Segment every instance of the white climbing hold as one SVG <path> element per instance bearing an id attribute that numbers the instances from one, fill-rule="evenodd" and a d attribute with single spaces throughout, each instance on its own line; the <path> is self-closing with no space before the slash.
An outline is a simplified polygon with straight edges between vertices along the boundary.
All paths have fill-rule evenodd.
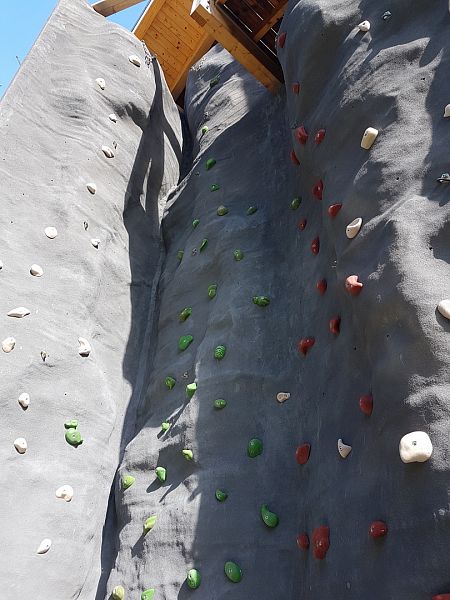
<path id="1" fill-rule="evenodd" d="M 64 485 L 60 487 L 55 491 L 55 494 L 57 498 L 65 500 L 66 502 L 70 502 L 73 498 L 74 492 L 73 488 L 69 485 Z"/>
<path id="2" fill-rule="evenodd" d="M 96 248 L 98 249 L 99 245 L 101 241 L 101 240 L 96 238 L 92 238 L 91 240 L 91 244 Z"/>
<path id="3" fill-rule="evenodd" d="M 440 301 L 437 307 L 440 314 L 444 317 L 450 320 L 450 299 L 445 299 L 441 301 Z"/>
<path id="4" fill-rule="evenodd" d="M 444 117 L 450 117 L 450 104 L 449 104 L 445 106 L 444 113 Z"/>
<path id="5" fill-rule="evenodd" d="M 277 395 L 277 400 L 279 403 L 283 403 L 284 402 L 290 398 L 290 393 L 284 392 L 279 392 Z"/>
<path id="6" fill-rule="evenodd" d="M 105 89 L 106 85 L 106 83 L 104 79 L 102 78 L 98 78 L 95 80 L 99 87 L 103 90 Z"/>
<path id="7" fill-rule="evenodd" d="M 17 438 L 14 442 L 15 449 L 16 449 L 19 454 L 24 454 L 27 450 L 27 443 L 25 439 L 26 438 Z"/>
<path id="8" fill-rule="evenodd" d="M 57 237 L 58 233 L 56 228 L 51 226 L 46 228 L 45 228 L 44 232 L 46 236 L 50 239 L 53 239 Z"/>
<path id="9" fill-rule="evenodd" d="M 337 445 L 340 456 L 345 459 L 350 453 L 352 451 L 352 447 L 348 445 L 345 444 L 342 439 L 339 439 Z"/>
<path id="10" fill-rule="evenodd" d="M 421 463 L 426 461 L 431 457 L 433 449 L 432 443 L 427 433 L 422 431 L 416 431 L 405 435 L 400 441 L 399 450 L 401 459 L 404 463 L 421 462 Z"/>
<path id="11" fill-rule="evenodd" d="M 78 352 L 81 356 L 85 357 L 89 356 L 89 355 L 91 351 L 91 346 L 88 341 L 84 338 L 79 336 L 78 340 L 79 344 Z"/>
<path id="12" fill-rule="evenodd" d="M 365 130 L 361 142 L 361 148 L 366 149 L 366 150 L 370 149 L 373 144 L 375 141 L 378 135 L 378 130 L 372 127 L 370 127 Z"/>
<path id="13" fill-rule="evenodd" d="M 357 218 L 347 225 L 346 230 L 346 234 L 347 238 L 352 239 L 356 237 L 360 230 L 362 225 L 362 218 Z"/>
<path id="14" fill-rule="evenodd" d="M 113 113 L 112 112 L 109 116 L 109 118 L 112 122 L 116 123 L 117 121 L 117 116 Z"/>
<path id="15" fill-rule="evenodd" d="M 10 352 L 14 349 L 16 342 L 16 340 L 12 337 L 6 337 L 2 342 L 2 349 L 5 353 L 9 353 Z"/>
<path id="16" fill-rule="evenodd" d="M 129 57 L 129 61 L 136 66 L 139 67 L 141 66 L 141 62 L 139 57 L 136 55 L 130 55 Z"/>
<path id="17" fill-rule="evenodd" d="M 114 153 L 112 149 L 110 147 L 103 145 L 101 149 L 107 158 L 112 158 L 114 157 Z"/>
<path id="18" fill-rule="evenodd" d="M 26 409 L 29 407 L 30 403 L 30 395 L 27 393 L 21 393 L 19 396 L 18 401 L 22 408 Z"/>
<path id="19" fill-rule="evenodd" d="M 364 22 L 359 23 L 358 27 L 361 32 L 368 32 L 370 29 L 370 22 L 366 20 L 362 21 Z"/>
<path id="20" fill-rule="evenodd" d="M 95 194 L 97 190 L 97 187 L 95 183 L 87 183 L 86 186 L 88 190 L 91 194 Z"/>
<path id="21" fill-rule="evenodd" d="M 7 315 L 11 317 L 22 318 L 30 314 L 30 310 L 26 308 L 21 306 L 14 309 L 8 312 Z"/>
<path id="22" fill-rule="evenodd" d="M 44 554 L 46 553 L 50 550 L 52 543 L 50 539 L 44 539 L 40 544 L 36 552 L 38 553 L 36 554 Z"/>
<path id="23" fill-rule="evenodd" d="M 32 264 L 34 265 L 31 265 L 30 270 L 31 275 L 38 277 L 41 277 L 43 274 L 43 270 L 41 266 L 36 264 Z"/>

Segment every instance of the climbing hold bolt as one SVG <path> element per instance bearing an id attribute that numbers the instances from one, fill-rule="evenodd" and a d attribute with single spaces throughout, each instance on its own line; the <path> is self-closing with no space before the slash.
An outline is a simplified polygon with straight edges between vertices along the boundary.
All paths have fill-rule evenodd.
<path id="1" fill-rule="evenodd" d="M 247 449 L 247 453 L 250 458 L 254 458 L 261 454 L 262 454 L 263 448 L 263 444 L 261 440 L 257 438 L 253 438 L 249 441 Z"/>
<path id="2" fill-rule="evenodd" d="M 298 343 L 298 349 L 302 354 L 306 356 L 307 352 L 308 354 L 309 349 L 313 347 L 315 343 L 315 338 L 311 337 L 301 339 Z"/>
<path id="3" fill-rule="evenodd" d="M 388 532 L 388 527 L 386 523 L 382 521 L 375 521 L 373 522 L 372 522 L 369 528 L 369 535 L 373 538 L 377 538 L 384 537 Z"/>
<path id="4" fill-rule="evenodd" d="M 176 383 L 176 379 L 170 376 L 167 376 L 165 379 L 165 384 L 169 390 L 173 389 Z"/>
<path id="5" fill-rule="evenodd" d="M 364 395 L 359 398 L 359 405 L 361 410 L 365 415 L 370 416 L 371 416 L 373 409 L 373 398 L 372 394 L 366 394 L 368 395 Z"/>
<path id="6" fill-rule="evenodd" d="M 370 29 L 370 22 L 366 20 L 360 23 L 359 22 L 358 29 L 362 32 L 368 32 Z"/>
<path id="7" fill-rule="evenodd" d="M 316 134 L 314 140 L 316 145 L 322 144 L 321 143 L 325 137 L 326 133 L 326 130 L 324 129 L 319 129 Z"/>
<path id="8" fill-rule="evenodd" d="M 210 189 L 212 193 L 213 192 L 220 190 L 220 185 L 218 184 L 212 184 Z"/>
<path id="9" fill-rule="evenodd" d="M 208 243 L 208 239 L 206 238 L 204 238 L 201 242 L 199 249 L 200 253 L 201 252 L 207 247 Z"/>
<path id="10" fill-rule="evenodd" d="M 216 499 L 220 502 L 224 502 L 228 497 L 228 493 L 225 491 L 220 489 L 216 489 L 215 494 Z"/>
<path id="11" fill-rule="evenodd" d="M 297 536 L 297 545 L 300 549 L 304 550 L 308 550 L 310 544 L 308 535 L 306 533 L 302 533 Z"/>
<path id="12" fill-rule="evenodd" d="M 244 254 L 240 249 L 236 249 L 233 253 L 233 254 L 235 261 L 240 261 L 244 258 Z"/>
<path id="13" fill-rule="evenodd" d="M 341 203 L 337 203 L 329 206 L 327 210 L 329 216 L 332 218 L 336 217 L 336 216 L 342 207 L 342 205 Z"/>
<path id="14" fill-rule="evenodd" d="M 215 297 L 217 293 L 217 284 L 213 284 L 208 287 L 208 297 L 211 299 L 215 298 Z"/>
<path id="15" fill-rule="evenodd" d="M 129 489 L 135 482 L 135 477 L 130 475 L 124 475 L 121 481 L 123 490 Z"/>
<path id="16" fill-rule="evenodd" d="M 206 169 L 207 171 L 211 169 L 216 163 L 216 160 L 213 158 L 211 158 L 206 161 Z"/>
<path id="17" fill-rule="evenodd" d="M 145 520 L 143 527 L 143 534 L 145 535 L 151 530 L 152 530 L 155 524 L 157 519 L 157 515 L 152 515 Z"/>
<path id="18" fill-rule="evenodd" d="M 229 580 L 235 583 L 239 583 L 242 579 L 242 571 L 240 567 L 235 562 L 231 561 L 227 561 L 224 566 L 225 573 Z"/>
<path id="19" fill-rule="evenodd" d="M 337 335 L 340 333 L 340 327 L 341 319 L 339 316 L 331 319 L 330 318 L 329 325 L 329 329 L 332 334 Z"/>
<path id="20" fill-rule="evenodd" d="M 294 134 L 296 139 L 300 144 L 304 145 L 307 143 L 309 135 L 304 126 L 303 125 L 294 130 Z"/>
<path id="21" fill-rule="evenodd" d="M 125 596 L 125 591 L 123 587 L 124 586 L 118 585 L 120 586 L 115 586 L 112 592 L 112 600 L 124 600 Z"/>
<path id="22" fill-rule="evenodd" d="M 319 237 L 316 237 L 311 243 L 310 247 L 311 251 L 314 255 L 318 255 L 320 250 L 320 241 Z"/>
<path id="23" fill-rule="evenodd" d="M 301 203 L 302 199 L 299 197 L 295 197 L 292 201 L 290 205 L 291 209 L 293 210 L 297 210 L 299 207 Z"/>
<path id="24" fill-rule="evenodd" d="M 190 399 L 193 397 L 196 392 L 197 388 L 197 384 L 195 382 L 188 384 L 186 387 L 186 396 Z"/>
<path id="25" fill-rule="evenodd" d="M 426 432 L 420 431 L 416 431 L 405 435 L 401 439 L 399 445 L 399 449 L 401 460 L 405 463 L 419 462 L 421 463 L 426 461 L 431 457 L 433 450 L 433 446 L 431 440 Z"/>
<path id="26" fill-rule="evenodd" d="M 222 205 L 220 205 L 217 209 L 217 215 L 219 216 L 223 216 L 227 215 L 229 211 L 228 208 Z"/>
<path id="27" fill-rule="evenodd" d="M 226 352 L 226 347 L 223 345 L 218 345 L 214 350 L 214 358 L 218 360 L 222 360 L 225 356 Z"/>
<path id="28" fill-rule="evenodd" d="M 361 142 L 361 148 L 366 149 L 366 150 L 370 149 L 373 144 L 375 141 L 378 135 L 378 130 L 372 127 L 370 127 L 365 130 Z"/>
<path id="29" fill-rule="evenodd" d="M 194 339 L 192 335 L 188 334 L 188 335 L 181 336 L 179 339 L 178 346 L 180 351 L 183 351 L 187 349 Z"/>
<path id="30" fill-rule="evenodd" d="M 322 200 L 323 194 L 324 185 L 322 180 L 320 180 L 313 186 L 312 190 L 312 194 L 319 200 Z"/>
<path id="31" fill-rule="evenodd" d="M 221 410 L 225 408 L 227 404 L 226 400 L 222 399 L 216 399 L 214 402 L 214 408 L 218 410 Z"/>
<path id="32" fill-rule="evenodd" d="M 320 294 L 323 295 L 325 294 L 327 287 L 327 283 L 326 279 L 322 279 L 317 282 L 316 287 Z"/>
<path id="33" fill-rule="evenodd" d="M 192 313 L 192 308 L 190 307 L 186 307 L 180 312 L 179 316 L 179 320 L 180 322 L 184 322 Z"/>
<path id="34" fill-rule="evenodd" d="M 300 163 L 295 153 L 294 149 L 292 149 L 290 153 L 290 157 L 291 161 L 294 165 L 300 165 Z"/>
<path id="35" fill-rule="evenodd" d="M 200 586 L 201 582 L 201 575 L 198 569 L 190 569 L 187 574 L 187 583 L 188 587 L 192 589 L 196 589 Z"/>
<path id="36" fill-rule="evenodd" d="M 342 439 L 340 438 L 337 443 L 337 445 L 338 451 L 341 457 L 345 459 L 350 453 L 352 451 L 352 447 L 344 443 Z"/>
<path id="37" fill-rule="evenodd" d="M 250 206 L 247 210 L 247 215 L 251 215 L 257 212 L 257 210 L 258 210 L 256 206 Z"/>
<path id="38" fill-rule="evenodd" d="M 314 555 L 316 559 L 323 560 L 325 557 L 330 545 L 329 535 L 330 531 L 328 526 L 320 526 L 313 531 L 312 538 L 313 549 Z"/>
<path id="39" fill-rule="evenodd" d="M 155 474 L 159 481 L 161 482 L 165 482 L 166 480 L 167 475 L 167 471 L 164 467 L 158 466 L 155 470 Z"/>
<path id="40" fill-rule="evenodd" d="M 183 449 L 182 452 L 183 455 L 186 460 L 191 461 L 194 459 L 193 451 L 189 449 Z"/>
<path id="41" fill-rule="evenodd" d="M 261 507 L 260 511 L 261 517 L 263 521 L 266 526 L 272 528 L 276 527 L 279 523 L 279 517 L 274 513 L 269 510 L 266 504 L 262 504 Z"/>
<path id="42" fill-rule="evenodd" d="M 270 300 L 268 297 L 264 296 L 254 296 L 252 299 L 254 304 L 258 305 L 256 306 L 264 307 L 269 305 L 270 301 Z"/>
<path id="43" fill-rule="evenodd" d="M 296 460 L 298 464 L 303 465 L 307 463 L 308 461 L 310 456 L 311 446 L 309 443 L 306 443 L 296 448 Z"/>

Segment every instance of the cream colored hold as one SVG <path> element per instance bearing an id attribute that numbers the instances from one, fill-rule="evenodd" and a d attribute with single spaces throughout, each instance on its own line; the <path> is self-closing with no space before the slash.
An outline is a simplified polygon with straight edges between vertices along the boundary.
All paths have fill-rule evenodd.
<path id="1" fill-rule="evenodd" d="M 100 240 L 96 238 L 92 238 L 91 240 L 91 244 L 96 248 L 98 249 L 99 245 L 101 241 L 102 240 Z"/>
<path id="2" fill-rule="evenodd" d="M 112 112 L 109 116 L 109 118 L 112 122 L 116 123 L 117 121 L 117 116 L 113 113 Z"/>
<path id="3" fill-rule="evenodd" d="M 277 395 L 277 400 L 279 403 L 283 403 L 284 402 L 290 398 L 290 393 L 284 392 L 279 392 Z"/>
<path id="4" fill-rule="evenodd" d="M 18 402 L 21 405 L 23 409 L 27 409 L 29 407 L 30 403 L 30 395 L 27 393 L 22 393 L 19 395 Z"/>
<path id="5" fill-rule="evenodd" d="M 104 79 L 102 78 L 98 78 L 95 80 L 99 87 L 103 90 L 105 89 L 106 85 L 106 83 Z"/>
<path id="6" fill-rule="evenodd" d="M 7 315 L 10 317 L 22 318 L 30 314 L 30 310 L 24 307 L 18 307 L 8 312 Z"/>
<path id="7" fill-rule="evenodd" d="M 419 462 L 421 463 L 426 461 L 431 457 L 433 450 L 433 446 L 431 440 L 426 432 L 420 431 L 416 431 L 405 435 L 400 439 L 399 450 L 401 460 L 405 463 Z"/>
<path id="8" fill-rule="evenodd" d="M 102 149 L 102 151 L 107 158 L 114 158 L 114 153 L 112 149 L 110 147 L 103 145 L 101 149 Z"/>
<path id="9" fill-rule="evenodd" d="M 362 218 L 357 218 L 347 225 L 346 230 L 346 234 L 347 238 L 352 239 L 356 237 L 360 230 L 362 225 Z"/>
<path id="10" fill-rule="evenodd" d="M 95 183 L 87 183 L 86 186 L 89 192 L 94 195 L 96 193 L 97 189 L 97 187 Z"/>
<path id="11" fill-rule="evenodd" d="M 362 21 L 364 22 L 359 23 L 358 28 L 361 32 L 368 32 L 370 29 L 370 22 L 366 20 Z"/>
<path id="12" fill-rule="evenodd" d="M 25 439 L 26 438 L 17 438 L 14 442 L 14 446 L 16 450 L 19 454 L 24 454 L 27 450 L 27 443 Z"/>
<path id="13" fill-rule="evenodd" d="M 139 57 L 136 55 L 130 55 L 129 57 L 129 61 L 136 66 L 139 67 L 141 66 L 141 62 Z"/>
<path id="14" fill-rule="evenodd" d="M 441 301 L 440 301 L 437 307 L 438 310 L 441 315 L 446 318 L 450 320 L 450 299 L 445 299 Z"/>
<path id="15" fill-rule="evenodd" d="M 449 104 L 445 106 L 444 113 L 444 117 L 450 117 L 450 104 Z"/>
<path id="16" fill-rule="evenodd" d="M 2 342 L 2 349 L 5 353 L 9 353 L 14 349 L 16 342 L 15 338 L 11 337 L 6 337 Z"/>
<path id="17" fill-rule="evenodd" d="M 69 485 L 64 485 L 60 487 L 55 491 L 55 495 L 57 498 L 65 500 L 66 502 L 70 502 L 73 498 L 74 492 L 73 488 Z"/>
<path id="18" fill-rule="evenodd" d="M 36 551 L 37 554 L 44 554 L 46 553 L 50 550 L 52 543 L 50 539 L 44 539 L 40 544 L 37 550 Z"/>
<path id="19" fill-rule="evenodd" d="M 46 235 L 49 239 L 53 239 L 57 237 L 58 233 L 56 228 L 51 226 L 44 229 L 45 236 Z"/>
<path id="20" fill-rule="evenodd" d="M 84 338 L 79 336 L 78 340 L 79 344 L 78 352 L 81 356 L 86 357 L 91 353 L 91 346 L 88 341 Z"/>
<path id="21" fill-rule="evenodd" d="M 341 457 L 344 459 L 349 455 L 352 450 L 352 447 L 344 443 L 341 437 L 338 441 L 337 445 L 338 451 Z"/>
<path id="22" fill-rule="evenodd" d="M 378 135 L 378 130 L 372 127 L 370 127 L 365 130 L 361 142 L 361 148 L 368 150 L 371 148 L 376 139 Z"/>
<path id="23" fill-rule="evenodd" d="M 43 274 L 43 270 L 41 266 L 37 264 L 32 264 L 30 268 L 30 274 L 36 277 L 41 277 Z"/>

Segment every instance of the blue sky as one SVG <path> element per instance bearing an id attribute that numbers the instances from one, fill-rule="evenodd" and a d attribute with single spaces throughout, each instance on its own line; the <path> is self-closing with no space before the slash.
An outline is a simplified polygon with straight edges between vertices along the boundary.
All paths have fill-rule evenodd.
<path id="1" fill-rule="evenodd" d="M 57 3 L 58 0 L 0 0 L 0 96 L 3 95 L 19 67 L 17 58 L 22 62 Z M 145 1 L 137 5 L 108 18 L 122 25 L 128 29 L 132 29 L 146 5 Z M 90 4 L 95 0 L 89 0 Z"/>

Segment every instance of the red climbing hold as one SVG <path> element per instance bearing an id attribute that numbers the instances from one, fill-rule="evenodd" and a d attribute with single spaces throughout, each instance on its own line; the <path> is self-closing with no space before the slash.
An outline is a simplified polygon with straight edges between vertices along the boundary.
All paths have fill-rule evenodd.
<path id="1" fill-rule="evenodd" d="M 338 204 L 333 204 L 328 207 L 328 215 L 332 218 L 336 217 L 336 216 L 342 207 L 342 204 L 340 203 L 336 203 Z"/>
<path id="2" fill-rule="evenodd" d="M 316 287 L 320 294 L 323 295 L 324 295 L 327 289 L 327 283 L 326 279 L 322 279 L 317 282 Z"/>
<path id="3" fill-rule="evenodd" d="M 323 560 L 328 550 L 330 545 L 329 536 L 329 527 L 325 526 L 320 526 L 313 531 L 312 538 L 313 547 L 314 555 L 316 559 Z"/>
<path id="4" fill-rule="evenodd" d="M 318 130 L 315 136 L 315 143 L 318 145 L 322 142 L 325 137 L 326 131 L 325 129 L 321 129 L 319 130 Z"/>
<path id="5" fill-rule="evenodd" d="M 387 534 L 388 530 L 387 524 L 381 521 L 374 521 L 370 526 L 369 531 L 369 535 L 374 538 L 379 538 L 384 536 Z"/>
<path id="6" fill-rule="evenodd" d="M 310 249 L 311 247 L 311 252 L 315 255 L 317 255 L 319 253 L 320 249 L 320 241 L 319 237 L 316 237 L 311 243 Z"/>
<path id="7" fill-rule="evenodd" d="M 295 94 L 299 94 L 300 88 L 300 84 L 299 82 L 296 82 L 292 83 L 292 92 Z"/>
<path id="8" fill-rule="evenodd" d="M 450 600 L 450 594 L 439 594 L 432 597 L 432 600 Z"/>
<path id="9" fill-rule="evenodd" d="M 291 162 L 295 165 L 300 165 L 300 163 L 296 155 L 294 150 L 291 150 L 290 156 Z"/>
<path id="10" fill-rule="evenodd" d="M 297 140 L 300 144 L 305 145 L 307 142 L 309 136 L 308 133 L 303 125 L 302 125 L 295 130 L 295 136 Z"/>
<path id="11" fill-rule="evenodd" d="M 303 231 L 305 228 L 308 220 L 304 219 L 300 221 L 299 222 L 297 226 L 299 230 Z"/>
<path id="12" fill-rule="evenodd" d="M 296 459 L 297 463 L 303 465 L 307 463 L 309 459 L 310 455 L 311 446 L 307 443 L 306 443 L 298 447 L 297 446 L 296 455 Z"/>
<path id="13" fill-rule="evenodd" d="M 313 347 L 315 343 L 315 339 L 312 337 L 307 337 L 309 338 L 304 338 L 299 341 L 298 344 L 298 348 L 300 352 L 304 355 L 306 355 L 309 349 Z"/>
<path id="14" fill-rule="evenodd" d="M 297 536 L 297 544 L 300 549 L 304 550 L 308 550 L 310 544 L 308 535 L 306 533 L 302 533 Z"/>
<path id="15" fill-rule="evenodd" d="M 369 395 L 364 395 L 360 397 L 359 401 L 359 405 L 362 412 L 368 416 L 371 416 L 373 409 L 373 399 L 372 394 L 367 394 Z"/>
<path id="16" fill-rule="evenodd" d="M 356 296 L 362 291 L 363 285 L 362 283 L 358 281 L 358 276 L 356 275 L 352 275 L 348 277 L 347 278 L 345 282 L 345 287 L 346 289 L 351 295 Z"/>
<path id="17" fill-rule="evenodd" d="M 285 44 L 287 33 L 285 32 L 281 32 L 277 37 L 277 39 L 279 47 L 283 48 Z"/>
<path id="18" fill-rule="evenodd" d="M 312 190 L 312 194 L 319 200 L 322 200 L 323 195 L 323 191 L 324 185 L 322 180 L 320 180 L 313 186 Z"/>
<path id="19" fill-rule="evenodd" d="M 339 316 L 334 318 L 330 319 L 329 324 L 329 328 L 330 332 L 336 335 L 340 334 L 340 327 L 341 319 Z"/>

